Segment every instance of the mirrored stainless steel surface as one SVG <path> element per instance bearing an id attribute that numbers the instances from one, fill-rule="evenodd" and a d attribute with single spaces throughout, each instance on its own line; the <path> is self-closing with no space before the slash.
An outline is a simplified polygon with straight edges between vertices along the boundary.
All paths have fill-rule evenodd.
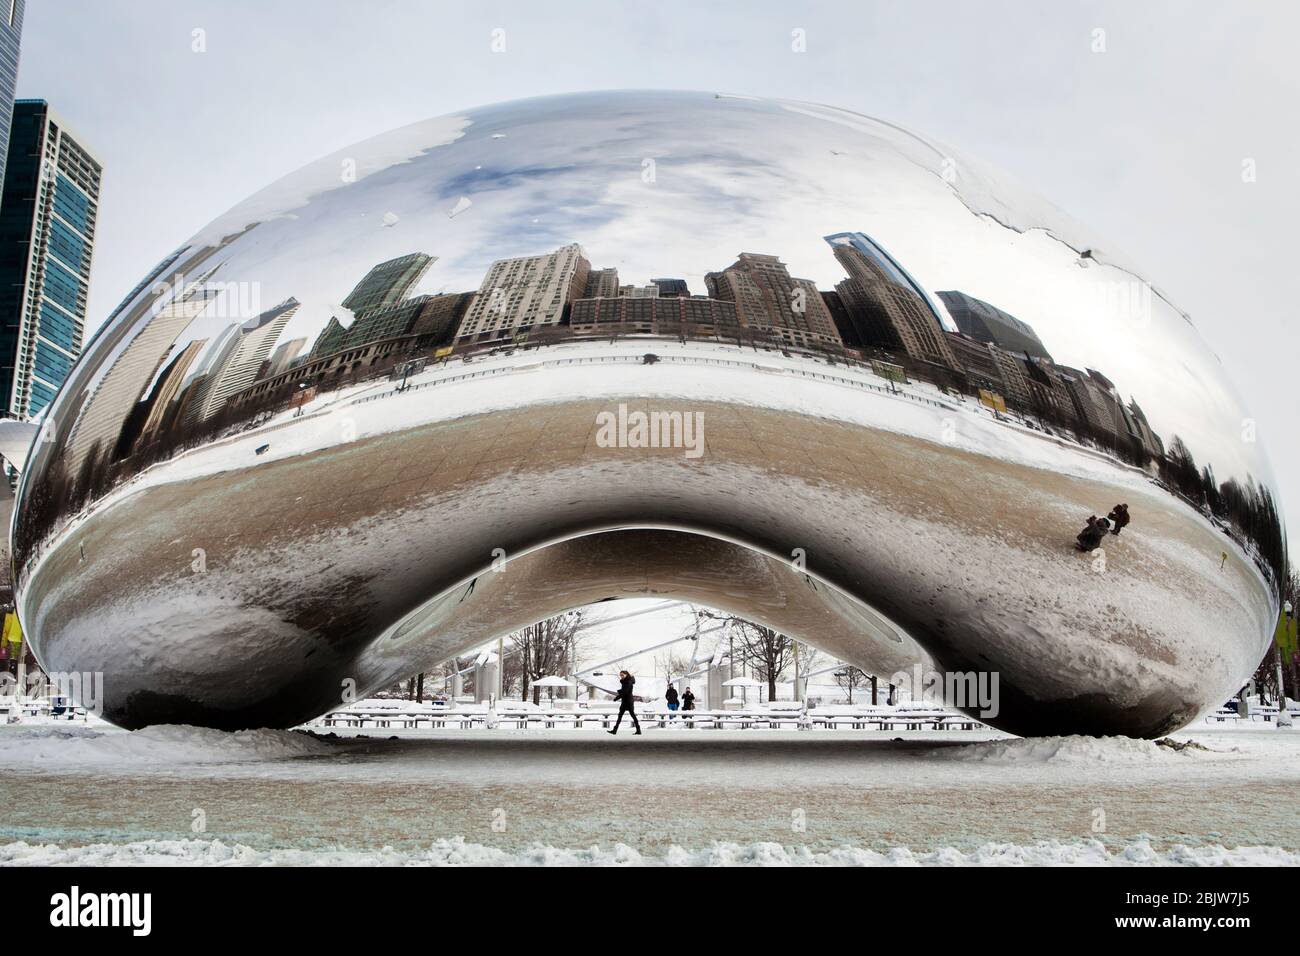
<path id="1" fill-rule="evenodd" d="M 20 616 L 39 660 L 51 672 L 102 672 L 105 715 L 126 727 L 176 721 L 230 728 L 294 724 L 565 608 L 616 598 L 669 596 L 739 612 L 888 678 L 915 665 L 942 675 L 997 674 L 997 726 L 1020 733 L 1168 733 L 1237 690 L 1262 657 L 1274 624 L 1285 540 L 1271 475 L 1248 413 L 1190 323 L 1139 270 L 1058 210 L 971 158 L 894 125 L 826 106 L 702 93 L 591 93 L 507 103 L 400 128 L 307 166 L 234 208 L 159 264 L 105 322 L 48 412 L 23 474 L 11 543 Z"/>

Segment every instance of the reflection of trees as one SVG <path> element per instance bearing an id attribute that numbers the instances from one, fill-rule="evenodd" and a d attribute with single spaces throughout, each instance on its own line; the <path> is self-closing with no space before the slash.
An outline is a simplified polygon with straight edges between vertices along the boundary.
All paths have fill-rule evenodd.
<path id="1" fill-rule="evenodd" d="M 1281 694 L 1294 701 L 1300 698 L 1300 624 L 1297 620 L 1296 609 L 1300 607 L 1300 570 L 1292 567 L 1284 583 L 1282 594 L 1283 607 L 1289 602 L 1292 608 L 1291 615 L 1280 611 L 1274 641 L 1253 675 L 1257 692 L 1275 700 Z M 1283 688 L 1278 688 L 1278 666 L 1280 662 L 1283 674 Z"/>
<path id="2" fill-rule="evenodd" d="M 1244 486 L 1234 478 L 1217 485 L 1211 466 L 1199 469 L 1190 451 L 1179 436 L 1174 436 L 1160 465 L 1160 477 L 1164 484 L 1199 510 L 1216 519 L 1220 526 L 1227 524 L 1232 535 L 1257 562 L 1279 591 L 1287 577 L 1287 552 L 1279 511 L 1270 491 L 1249 478 Z"/>
<path id="3" fill-rule="evenodd" d="M 72 507 L 71 482 L 68 477 L 65 461 L 57 456 L 49 467 L 43 480 L 33 486 L 28 492 L 24 507 L 16 511 L 13 532 L 13 556 L 25 558 L 33 553 L 50 529 L 65 515 L 80 510 Z"/>

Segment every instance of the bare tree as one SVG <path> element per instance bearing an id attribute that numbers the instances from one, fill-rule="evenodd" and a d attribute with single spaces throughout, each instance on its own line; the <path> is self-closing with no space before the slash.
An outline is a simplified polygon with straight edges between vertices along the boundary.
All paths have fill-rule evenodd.
<path id="1" fill-rule="evenodd" d="M 686 675 L 690 668 L 690 658 L 670 648 L 655 656 L 655 664 L 658 671 L 669 681 L 680 679 Z"/>
<path id="2" fill-rule="evenodd" d="M 697 619 L 703 618 L 721 621 L 727 625 L 737 648 L 736 656 L 754 669 L 758 677 L 767 681 L 769 701 L 776 699 L 776 684 L 794 660 L 795 642 L 790 638 L 768 627 L 733 615 L 696 608 Z"/>
<path id="3" fill-rule="evenodd" d="M 837 685 L 848 692 L 848 703 L 853 704 L 853 691 L 867 680 L 867 675 L 859 668 L 846 664 L 843 668 L 837 669 L 833 675 Z"/>
<path id="4" fill-rule="evenodd" d="M 794 652 L 792 659 L 795 665 L 795 674 L 803 683 L 803 688 L 795 687 L 794 698 L 806 701 L 808 676 L 819 669 L 825 658 L 821 652 L 807 644 L 794 641 Z"/>
<path id="5" fill-rule="evenodd" d="M 571 662 L 576 659 L 579 637 L 585 614 L 580 608 L 534 624 L 513 633 L 509 636 L 510 650 L 504 663 L 508 671 L 513 670 L 512 677 L 517 676 L 520 683 L 520 700 L 527 700 L 531 683 L 548 674 L 564 674 L 570 670 Z M 533 686 L 533 703 L 540 703 L 540 688 Z"/>

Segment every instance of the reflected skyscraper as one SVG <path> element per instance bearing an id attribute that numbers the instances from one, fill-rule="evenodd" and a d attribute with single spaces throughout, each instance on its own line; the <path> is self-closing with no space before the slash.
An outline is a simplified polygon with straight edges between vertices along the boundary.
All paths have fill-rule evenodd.
<path id="1" fill-rule="evenodd" d="M 618 295 L 622 297 L 635 298 L 659 298 L 659 287 L 655 285 L 638 286 L 634 284 L 626 284 L 619 287 L 618 291 Z"/>
<path id="2" fill-rule="evenodd" d="M 836 286 L 848 314 L 860 325 L 859 335 L 866 345 L 902 351 L 912 358 L 953 368 L 960 367 L 950 349 L 938 311 L 925 290 L 888 252 L 864 232 L 831 234 L 824 239 L 832 246 L 836 258 L 849 274 L 849 280 Z"/>
<path id="3" fill-rule="evenodd" d="M 1003 394 L 1008 404 L 1020 411 L 1027 412 L 1034 410 L 1033 392 L 1024 357 L 1015 355 L 993 346 L 990 350 L 998 366 L 1003 388 Z"/>
<path id="4" fill-rule="evenodd" d="M 394 328 L 408 327 L 414 322 L 414 315 L 408 315 L 410 303 L 405 301 L 410 291 L 426 273 L 436 257 L 421 253 L 413 253 L 380 263 L 371 268 L 342 302 L 343 308 L 352 313 L 351 324 L 345 325 L 333 315 L 314 343 L 310 353 L 313 358 L 325 355 L 391 334 Z"/>
<path id="5" fill-rule="evenodd" d="M 570 321 L 572 331 L 581 334 L 652 334 L 688 336 L 692 338 L 724 337 L 733 338 L 739 335 L 734 302 L 703 297 L 661 296 L 616 296 L 583 298 L 573 304 Z"/>
<path id="6" fill-rule="evenodd" d="M 590 271 L 583 298 L 604 298 L 617 296 L 620 285 L 617 268 L 606 268 Z"/>
<path id="7" fill-rule="evenodd" d="M 959 333 L 945 332 L 945 338 L 958 363 L 958 367 L 965 371 L 972 384 L 976 387 L 994 389 L 1005 395 L 1005 388 L 1002 382 L 1002 372 L 990 346 Z"/>
<path id="8" fill-rule="evenodd" d="M 481 341 L 509 340 L 519 333 L 541 327 L 559 325 L 567 306 L 585 294 L 591 266 L 581 247 L 574 242 L 548 254 L 497 260 L 492 265 L 466 315 L 457 336 L 458 340 Z"/>
<path id="9" fill-rule="evenodd" d="M 38 414 L 53 398 L 82 349 L 102 165 L 43 100 L 20 100 L 14 106 L 0 211 L 0 361 L 0 393 L 4 414 L 25 419 Z"/>
<path id="10" fill-rule="evenodd" d="M 378 342 L 416 335 L 439 346 L 451 338 L 472 297 L 472 293 L 448 293 L 405 297 L 437 258 L 423 253 L 415 253 L 385 262 L 373 267 L 344 300 L 344 305 L 352 314 L 351 324 L 345 325 L 333 314 L 316 339 L 307 357 L 308 361 L 367 346 Z M 257 379 L 272 378 L 290 369 L 296 350 L 288 358 L 273 356 L 270 365 Z"/>
<path id="11" fill-rule="evenodd" d="M 711 297 L 735 303 L 738 322 L 742 325 L 770 336 L 777 342 L 798 348 L 838 346 L 842 343 L 830 313 L 813 281 L 793 277 L 777 256 L 742 252 L 733 264 L 720 272 L 707 273 L 705 280 Z"/>
<path id="12" fill-rule="evenodd" d="M 325 327 L 318 336 L 310 352 L 310 357 L 315 358 L 331 354 L 342 349 L 347 339 L 349 329 L 340 322 L 337 316 L 331 316 Z"/>
<path id="13" fill-rule="evenodd" d="M 239 333 L 239 323 L 230 323 L 214 336 L 211 344 L 183 383 L 181 391 L 200 384 L 200 380 L 205 380 L 213 370 L 221 364 L 234 346 Z"/>
<path id="14" fill-rule="evenodd" d="M 1133 422 L 1136 428 L 1142 446 L 1147 455 L 1154 459 L 1161 459 L 1164 455 L 1164 447 L 1159 435 L 1154 432 L 1149 423 L 1144 412 L 1135 400 L 1131 400 L 1128 407 Z"/>
<path id="15" fill-rule="evenodd" d="M 202 394 L 194 408 L 195 419 L 200 422 L 211 418 L 219 412 L 229 397 L 252 383 L 263 363 L 269 355 L 284 327 L 299 307 L 299 301 L 291 298 L 245 323 L 239 327 L 238 335 L 231 337 L 207 373 Z"/>
<path id="16" fill-rule="evenodd" d="M 961 333 L 980 342 L 992 344 L 1006 351 L 1025 353 L 1036 358 L 1051 359 L 1050 355 L 1041 340 L 1030 326 L 995 306 L 960 291 L 942 291 L 937 293 Z"/>
<path id="17" fill-rule="evenodd" d="M 659 288 L 659 297 L 689 297 L 690 294 L 687 283 L 684 279 L 676 278 L 657 278 L 650 281 Z"/>
<path id="18" fill-rule="evenodd" d="M 1056 365 L 1055 370 L 1063 381 L 1073 403 L 1079 420 L 1098 435 L 1110 439 L 1115 435 L 1114 422 L 1109 409 L 1101 394 L 1101 386 L 1091 378 L 1087 371 L 1062 365 Z"/>
<path id="19" fill-rule="evenodd" d="M 197 315 L 204 310 L 215 294 L 195 286 L 179 291 L 174 299 L 143 320 L 137 333 L 121 351 L 81 407 L 81 413 L 71 426 L 65 455 L 70 473 L 78 474 L 92 453 L 101 455 L 115 453 L 127 415 L 139 401 L 157 373 L 172 343 Z"/>
<path id="20" fill-rule="evenodd" d="M 342 306 L 357 315 L 391 306 L 402 301 L 428 270 L 435 258 L 423 253 L 412 253 L 375 265 L 343 301 Z"/>
<path id="21" fill-rule="evenodd" d="M 149 441 L 153 435 L 164 429 L 173 419 L 179 405 L 178 398 L 190 367 L 207 343 L 207 339 L 196 339 L 187 344 L 168 364 L 159 377 L 147 401 L 148 406 L 143 419 L 140 434 L 143 441 Z"/>
<path id="22" fill-rule="evenodd" d="M 441 310 L 445 312 L 455 304 L 458 297 L 454 294 L 420 296 L 359 315 L 345 333 L 335 351 L 341 348 L 352 349 L 374 342 L 406 335 L 424 315 Z"/>
<path id="23" fill-rule="evenodd" d="M 268 377 L 276 375 L 288 369 L 293 363 L 306 344 L 307 338 L 295 338 L 277 346 L 267 363 L 267 367 L 260 377 Z"/>

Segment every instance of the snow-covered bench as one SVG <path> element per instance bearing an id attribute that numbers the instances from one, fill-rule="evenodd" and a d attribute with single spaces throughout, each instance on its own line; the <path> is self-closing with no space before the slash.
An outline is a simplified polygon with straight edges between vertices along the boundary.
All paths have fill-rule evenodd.
<path id="1" fill-rule="evenodd" d="M 1235 710 L 1225 707 L 1221 707 L 1206 716 L 1206 722 L 1217 721 L 1215 722 L 1238 721 L 1242 719 L 1240 714 Z"/>

